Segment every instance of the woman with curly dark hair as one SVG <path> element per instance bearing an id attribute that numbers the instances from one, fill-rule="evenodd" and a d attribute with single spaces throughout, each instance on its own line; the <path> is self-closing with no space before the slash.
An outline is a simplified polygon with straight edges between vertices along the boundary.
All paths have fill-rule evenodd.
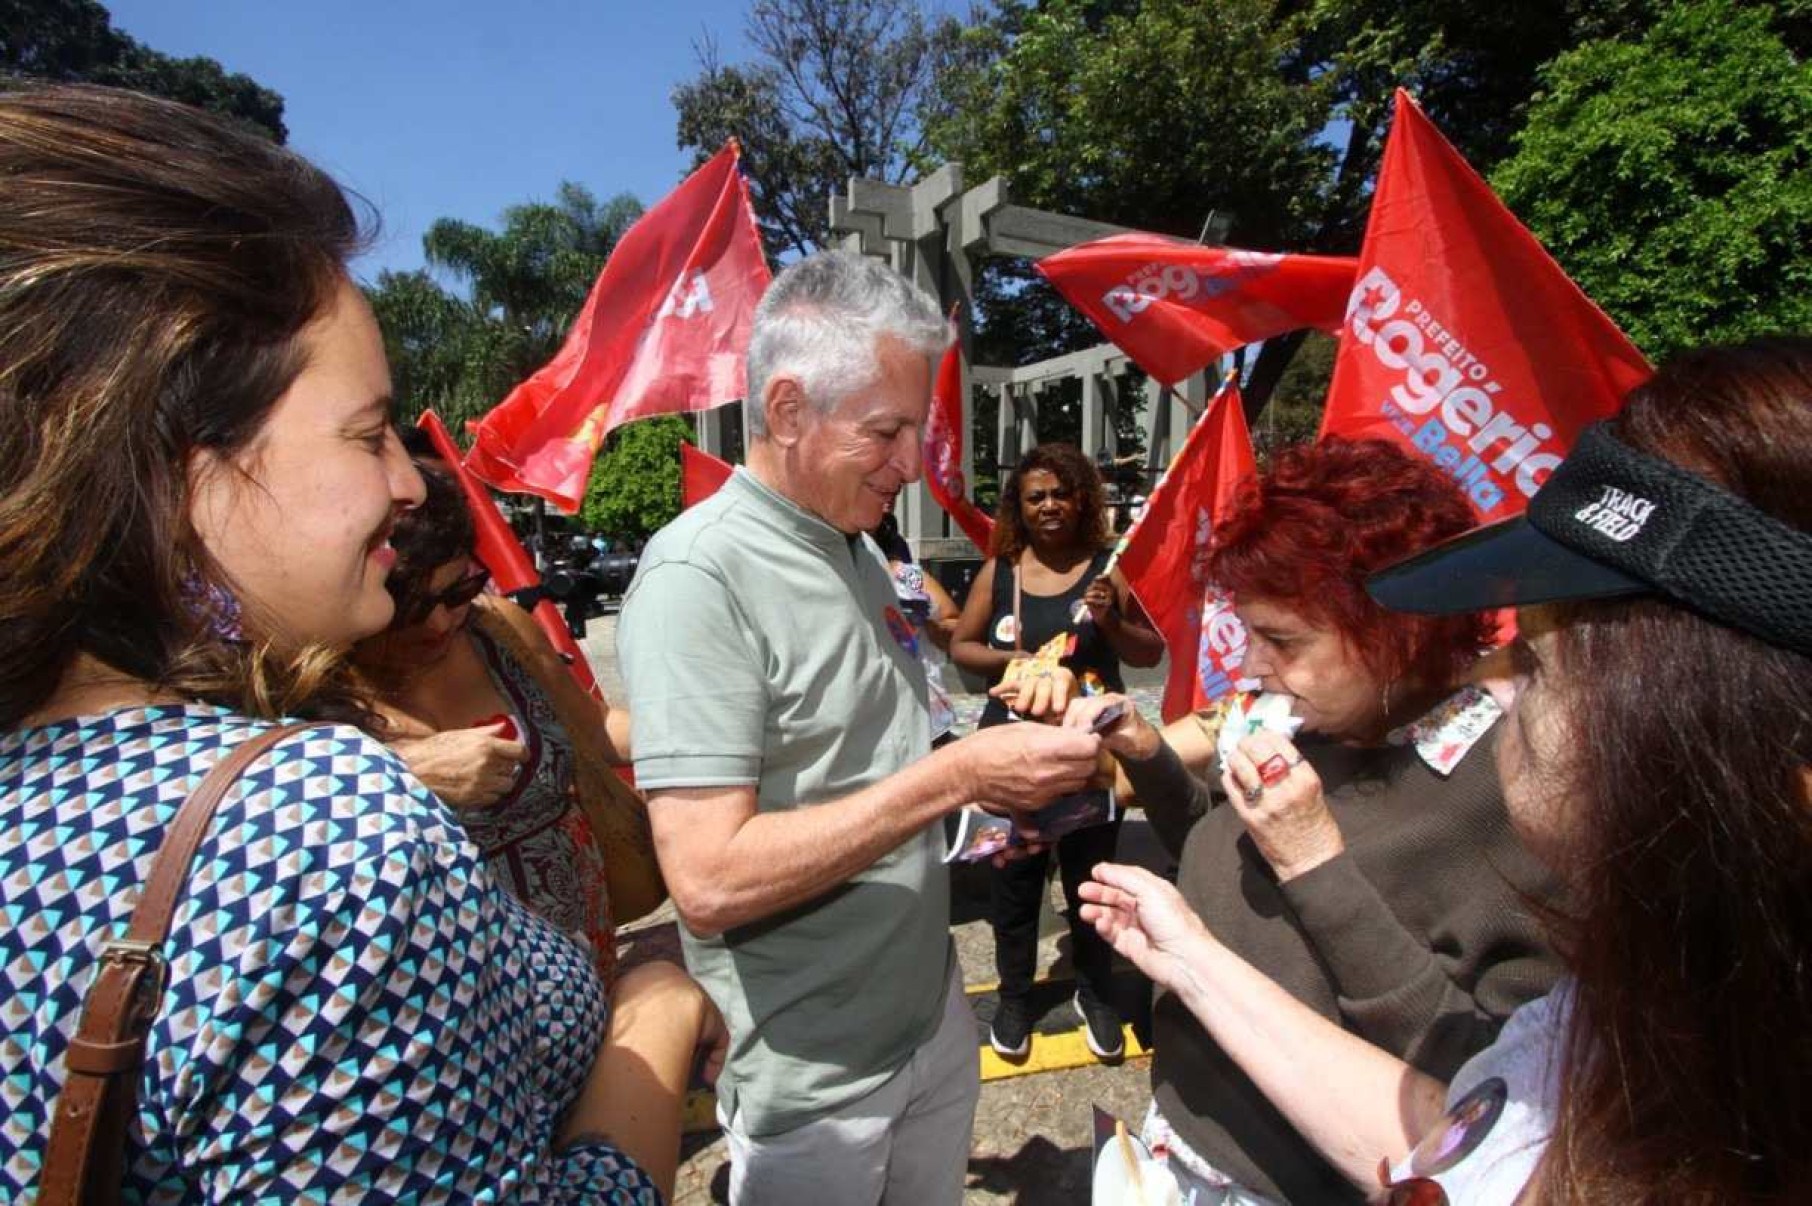
<path id="1" fill-rule="evenodd" d="M 1214 915 L 1193 916 L 1171 887 L 1137 869 L 1105 866 L 1085 889 L 1091 917 L 1123 952 L 1183 999 L 1205 1033 L 1354 1184 L 1375 1186 L 1385 1159 L 1388 1203 L 1554 1203 L 1711 1204 L 1812 1201 L 1812 689 L 1812 340 L 1778 339 L 1687 353 L 1666 364 L 1610 422 L 1589 428 L 1519 518 L 1480 529 L 1371 578 L 1380 602 L 1424 614 L 1517 604 L 1520 635 L 1508 654 L 1496 756 L 1508 811 L 1523 841 L 1564 879 L 1565 894 L 1547 916 L 1571 978 L 1517 1011 L 1497 1040 L 1449 1077 L 1360 1029 L 1355 1037 L 1283 994 L 1250 959 L 1232 953 Z M 1087 724 L 1090 699 L 1067 722 Z"/>
<path id="2" fill-rule="evenodd" d="M 1249 634 L 1243 669 L 1302 720 L 1297 738 L 1261 731 L 1238 742 L 1213 793 L 1144 720 L 1132 715 L 1108 739 L 1158 835 L 1179 859 L 1178 886 L 1189 907 L 1231 949 L 1313 1012 L 1435 1077 L 1446 1077 L 1487 1044 L 1516 1007 L 1547 992 L 1559 970 L 1527 901 L 1550 895 L 1548 874 L 1520 845 L 1507 816 L 1487 736 L 1502 717 L 1492 696 L 1466 683 L 1490 637 L 1486 616 L 1420 617 L 1388 612 L 1365 594 L 1367 574 L 1471 527 L 1472 514 L 1457 484 L 1429 463 L 1385 442 L 1330 440 L 1285 451 L 1242 490 L 1217 535 L 1209 572 L 1231 596 Z M 1364 1196 L 1290 1124 L 1176 991 L 1165 988 L 1155 1000 L 1154 1100 L 1143 1135 L 1183 1175 L 1241 1202 L 1360 1202 Z"/>
<path id="3" fill-rule="evenodd" d="M 1104 690 L 1123 691 L 1120 662 L 1149 667 L 1161 659 L 1164 645 L 1117 572 L 1106 573 L 1111 538 L 1102 482 L 1093 464 L 1072 444 L 1043 444 L 1026 453 L 1002 487 L 991 556 L 975 579 L 951 640 L 951 657 L 961 666 L 999 685 L 1009 664 L 1067 633 L 1071 641 L 1061 664 L 1079 679 L 1092 675 Z M 1033 1019 L 1029 998 L 1035 971 L 1038 910 L 1044 895 L 1048 856 L 1042 852 L 999 869 L 992 882 L 992 916 L 1001 994 L 989 1041 L 1004 1058 L 1027 1056 Z M 1057 843 L 1056 851 L 1068 901 L 1079 986 L 1076 1000 L 1090 1048 L 1101 1059 L 1117 1059 L 1123 1050 L 1121 1021 L 1105 993 L 1112 952 L 1090 927 L 1078 922 L 1076 889 L 1095 863 L 1114 856 L 1119 825 L 1115 822 L 1072 832 Z M 991 697 L 979 722 L 983 728 L 1009 721 L 1007 702 Z"/>

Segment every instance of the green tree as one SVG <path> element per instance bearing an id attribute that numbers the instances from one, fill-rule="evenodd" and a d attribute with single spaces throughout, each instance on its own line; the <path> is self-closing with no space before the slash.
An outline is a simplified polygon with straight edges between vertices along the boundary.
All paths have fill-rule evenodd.
<path id="1" fill-rule="evenodd" d="M 587 528 L 617 536 L 639 539 L 647 537 L 678 515 L 681 509 L 680 444 L 693 442 L 692 422 L 682 417 L 669 415 L 634 421 L 612 432 L 594 467 L 579 516 Z"/>
<path id="2" fill-rule="evenodd" d="M 1001 0 L 987 19 L 968 28 L 943 64 L 926 124 L 935 154 L 962 161 L 972 177 L 1005 173 L 1022 203 L 1148 230 L 1195 238 L 1211 211 L 1231 218 L 1228 242 L 1252 248 L 1350 254 L 1359 246 L 1394 87 L 1409 86 L 1477 167 L 1488 168 L 1507 151 L 1541 64 L 1568 45 L 1639 24 L 1650 6 L 1640 0 L 1535 0 L 1510 6 L 1465 0 L 1226 0 L 1210 5 L 1181 0 Z M 1062 352 L 1087 333 L 1050 316 L 1057 303 L 1018 269 L 993 269 L 977 295 L 1033 311 L 1008 320 L 1013 338 L 1056 336 L 1031 356 Z M 1300 335 L 1268 342 L 1254 367 L 1247 393 L 1250 409 L 1261 409 L 1302 342 Z"/>
<path id="3" fill-rule="evenodd" d="M 95 0 L 0 0 L 0 74 L 61 82 L 84 82 L 127 88 L 173 99 L 238 119 L 261 130 L 280 143 L 286 140 L 282 97 L 244 74 L 227 72 L 217 61 L 206 57 L 175 58 L 150 49 L 112 26 L 109 12 Z"/>
<path id="4" fill-rule="evenodd" d="M 1543 92 L 1532 105 L 1515 154 L 1493 176 L 1495 186 L 1581 286 L 1653 357 L 1701 343 L 1767 333 L 1812 331 L 1812 69 L 1771 26 L 1767 10 L 1722 0 L 1689 0 L 1668 7 L 1644 37 L 1591 43 L 1557 58 L 1543 73 Z"/>
<path id="5" fill-rule="evenodd" d="M 431 406 L 456 430 L 502 397 L 494 392 L 499 376 L 493 365 L 495 358 L 485 339 L 488 329 L 481 312 L 470 302 L 445 290 L 427 270 L 408 272 L 382 271 L 367 293 L 385 341 L 399 417 L 409 423 Z"/>
<path id="6" fill-rule="evenodd" d="M 826 242 L 829 194 L 841 192 L 848 176 L 871 177 L 898 183 L 918 174 L 926 144 L 917 118 L 930 86 L 937 42 L 954 25 L 929 23 L 913 0 L 751 0 L 745 31 L 755 59 L 744 65 L 724 65 L 711 42 L 699 47 L 700 74 L 674 90 L 678 144 L 702 162 L 733 137 L 740 140 L 753 203 L 769 256 L 808 253 Z"/>
<path id="7" fill-rule="evenodd" d="M 423 240 L 428 263 L 453 279 L 459 290 L 444 289 L 429 272 L 383 273 L 369 295 L 384 332 L 401 414 L 409 419 L 431 405 L 455 431 L 490 409 L 517 384 L 549 360 L 558 349 L 612 248 L 642 211 L 639 202 L 625 193 L 601 204 L 583 185 L 561 183 L 554 201 L 515 205 L 504 212 L 499 231 L 448 218 L 433 223 Z"/>
<path id="8" fill-rule="evenodd" d="M 1322 332 L 1315 331 L 1307 334 L 1300 349 L 1284 371 L 1268 405 L 1252 429 L 1253 440 L 1262 458 L 1284 447 L 1313 440 L 1320 426 L 1324 401 L 1331 378 L 1337 347 L 1336 339 Z"/>

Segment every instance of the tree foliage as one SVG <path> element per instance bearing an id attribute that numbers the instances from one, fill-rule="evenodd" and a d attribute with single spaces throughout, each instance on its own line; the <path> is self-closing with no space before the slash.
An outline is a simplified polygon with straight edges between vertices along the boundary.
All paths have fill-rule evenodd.
<path id="1" fill-rule="evenodd" d="M 517 384 L 553 357 L 615 243 L 641 213 L 640 203 L 626 194 L 601 203 L 587 188 L 570 182 L 560 184 L 555 201 L 523 204 L 505 210 L 498 231 L 449 218 L 436 221 L 423 238 L 428 263 L 454 279 L 460 291 L 445 289 L 430 272 L 382 273 L 369 295 L 384 332 L 400 414 L 409 419 L 432 406 L 455 431 L 492 408 Z"/>
<path id="2" fill-rule="evenodd" d="M 935 99 L 925 119 L 932 148 L 942 158 L 960 160 L 972 182 L 1002 174 L 1020 204 L 1193 239 L 1212 211 L 1233 215 L 1241 244 L 1261 248 L 1299 246 L 1308 239 L 1334 152 L 1315 140 L 1327 118 L 1321 85 L 1292 86 L 1276 69 L 1290 42 L 1270 21 L 1272 6 L 1264 0 L 1229 0 L 1211 5 L 1172 0 L 1109 4 L 1054 0 L 1035 9 L 1016 3 L 1001 4 L 991 20 L 968 28 L 942 58 Z M 1018 260 L 987 263 L 977 285 L 977 356 L 991 363 L 1026 363 L 1099 342 L 1099 333 Z"/>
<path id="3" fill-rule="evenodd" d="M 755 210 L 769 256 L 808 253 L 826 242 L 829 197 L 852 175 L 900 182 L 911 178 L 923 164 L 924 138 L 918 119 L 931 81 L 936 45 L 954 26 L 929 23 L 913 0 L 751 0 L 746 36 L 756 55 L 751 63 L 726 66 L 711 43 L 699 47 L 699 76 L 674 90 L 678 146 L 692 149 L 701 163 L 732 137 L 740 141 Z"/>
<path id="4" fill-rule="evenodd" d="M 176 58 L 151 49 L 112 26 L 109 12 L 96 0 L 0 0 L 0 74 L 61 82 L 84 82 L 132 89 L 173 99 L 247 122 L 280 143 L 286 140 L 282 97 L 244 74 L 229 72 L 216 61 L 207 57 Z"/>
<path id="5" fill-rule="evenodd" d="M 1543 73 L 1543 87 L 1517 140 L 1517 153 L 1494 174 L 1497 188 L 1577 281 L 1653 357 L 1704 342 L 1812 329 L 1812 69 L 1771 26 L 1768 11 L 1724 0 L 1687 0 L 1669 7 L 1643 37 L 1589 43 L 1557 58 Z"/>
<path id="6" fill-rule="evenodd" d="M 670 415 L 634 421 L 612 432 L 594 467 L 579 514 L 586 528 L 632 539 L 644 539 L 678 515 L 681 508 L 680 445 L 693 439 L 692 423 L 683 417 Z"/>
<path id="7" fill-rule="evenodd" d="M 1275 69 L 1289 42 L 1270 20 L 1272 6 L 1264 0 L 1227 0 L 1207 6 L 1187 0 L 1150 0 L 1137 4 L 1095 4 L 1081 0 L 1052 0 L 1034 10 L 1004 5 L 996 21 L 966 30 L 963 47 L 940 76 L 936 110 L 927 120 L 933 147 L 943 157 L 963 161 L 966 175 L 977 180 L 1003 174 L 1022 204 L 1193 238 L 1211 209 L 1232 211 L 1246 243 L 1263 248 L 1300 241 L 1307 231 L 1333 153 L 1315 140 L 1328 109 L 1319 84 L 1293 86 Z"/>
<path id="8" fill-rule="evenodd" d="M 1183 237 L 1197 237 L 1211 211 L 1230 218 L 1229 243 L 1261 249 L 1351 254 L 1359 247 L 1394 88 L 1408 86 L 1477 167 L 1488 168 L 1507 152 L 1543 62 L 1578 40 L 1622 31 L 1641 23 L 1651 5 L 1641 0 L 1533 0 L 1513 6 L 1461 0 L 1224 0 L 1211 5 L 1179 0 L 1000 0 L 987 19 L 967 29 L 943 61 L 926 124 L 935 156 L 962 160 L 972 180 L 1003 173 L 1020 203 Z M 1092 333 L 1050 316 L 1061 303 L 1017 268 L 991 267 L 976 293 L 990 308 L 1016 311 L 1003 335 L 1022 342 L 1019 362 L 1069 350 Z M 1247 395 L 1257 408 L 1275 387 L 1301 339 L 1268 343 L 1253 372 Z"/>

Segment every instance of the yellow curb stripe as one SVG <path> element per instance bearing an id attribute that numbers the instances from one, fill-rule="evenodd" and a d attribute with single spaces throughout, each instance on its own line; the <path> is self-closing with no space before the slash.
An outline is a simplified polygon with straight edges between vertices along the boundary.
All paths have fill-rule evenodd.
<path id="1" fill-rule="evenodd" d="M 1040 1073 L 1073 1069 L 1100 1063 L 1088 1046 L 1079 1026 L 1076 1030 L 1033 1034 L 1031 1052 L 1025 1061 L 1011 1062 L 1003 1059 L 986 1044 L 979 1047 L 980 1079 L 984 1083 Z M 708 1089 L 696 1089 L 687 1092 L 682 1117 L 682 1133 L 695 1134 L 718 1130 L 715 1093 Z M 1122 1026 L 1126 1061 L 1147 1057 L 1152 1053 L 1138 1039 L 1131 1025 Z"/>
<path id="2" fill-rule="evenodd" d="M 1049 1033 L 1033 1033 L 1029 1057 L 1021 1062 L 1002 1059 L 989 1045 L 980 1047 L 980 1078 L 984 1083 L 1039 1073 L 1072 1069 L 1102 1063 L 1088 1047 L 1082 1029 Z M 1135 1059 L 1147 1056 L 1152 1052 L 1141 1044 L 1129 1024 L 1122 1027 L 1125 1049 L 1124 1059 Z"/>

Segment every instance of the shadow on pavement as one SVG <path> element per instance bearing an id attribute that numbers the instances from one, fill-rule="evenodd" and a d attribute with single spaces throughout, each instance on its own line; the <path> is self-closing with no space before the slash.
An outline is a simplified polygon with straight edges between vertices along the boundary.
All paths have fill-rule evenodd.
<path id="1" fill-rule="evenodd" d="M 1091 1182 L 1092 1152 L 1086 1148 L 1062 1149 L 1041 1135 L 1029 1139 L 1010 1157 L 972 1157 L 969 1162 L 968 1189 L 996 1195 L 1019 1206 L 1053 1206 L 1087 1201 Z"/>

